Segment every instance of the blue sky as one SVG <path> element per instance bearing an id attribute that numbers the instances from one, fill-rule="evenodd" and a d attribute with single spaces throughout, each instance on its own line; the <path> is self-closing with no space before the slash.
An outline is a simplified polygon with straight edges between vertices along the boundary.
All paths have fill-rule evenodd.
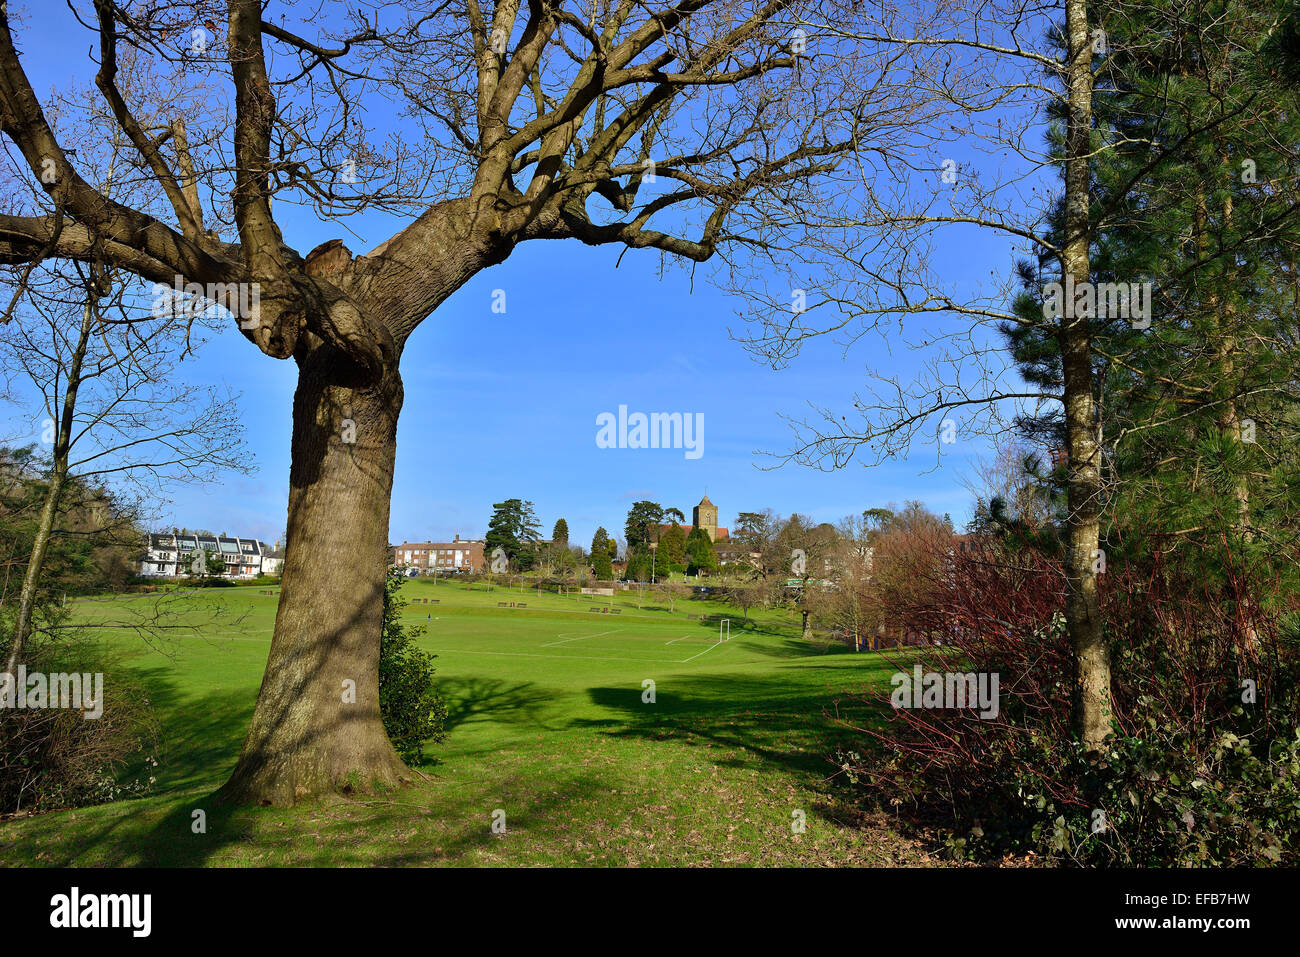
<path id="1" fill-rule="evenodd" d="M 909 460 L 867 469 L 855 463 L 832 474 L 788 464 L 776 470 L 760 452 L 788 449 L 790 434 L 780 415 L 801 413 L 807 402 L 841 406 L 862 383 L 864 365 L 902 373 L 915 362 L 912 354 L 867 340 L 846 360 L 828 344 L 811 347 L 788 369 L 776 372 L 757 364 L 727 333 L 740 325 L 737 302 L 677 269 L 659 276 L 657 255 L 629 253 L 615 270 L 616 251 L 566 243 L 533 243 L 469 282 L 415 332 L 401 361 L 406 399 L 400 422 L 390 537 L 393 541 L 482 536 L 494 503 L 513 496 L 534 501 L 546 534 L 557 517 L 567 518 L 573 541 L 589 542 L 598 524 L 619 535 L 630 503 L 645 498 L 689 512 L 706 491 L 728 526 L 739 511 L 767 508 L 833 521 L 869 507 L 918 498 L 961 523 L 969 512 L 969 494 L 959 483 L 973 449 L 956 443 L 935 470 L 935 445 L 918 447 Z M 283 529 L 287 496 L 289 413 L 296 367 L 263 356 L 234 331 L 215 337 L 188 373 L 193 382 L 224 381 L 245 397 L 249 446 L 259 461 L 256 476 L 233 478 L 225 489 L 178 489 L 167 522 L 274 538 Z M 604 449 L 596 446 L 597 414 L 616 411 L 621 403 L 630 411 L 703 413 L 703 456 L 690 461 L 682 449 Z M 506 314 L 492 313 L 492 295 L 499 288 L 506 291 Z"/>
<path id="2" fill-rule="evenodd" d="M 406 397 L 400 424 L 390 541 L 482 537 L 494 502 L 513 496 L 534 501 L 546 535 L 557 518 L 566 517 L 573 541 L 587 543 L 598 524 L 619 535 L 630 503 L 647 498 L 687 513 L 706 491 L 729 526 L 738 512 L 767 508 L 832 521 L 870 507 L 917 498 L 961 524 L 970 514 L 970 495 L 960 482 L 983 445 L 958 441 L 936 469 L 936 444 L 919 445 L 909 459 L 869 469 L 855 463 L 831 474 L 790 464 L 770 472 L 760 450 L 784 451 L 792 437 L 780 414 L 801 415 L 809 403 L 843 408 L 865 381 L 864 368 L 908 378 L 919 360 L 899 343 L 888 351 L 876 338 L 865 339 L 846 358 L 828 341 L 811 346 L 787 369 L 777 372 L 757 363 L 727 335 L 743 305 L 707 283 L 707 269 L 660 271 L 658 253 L 628 250 L 617 269 L 618 248 L 588 248 L 576 242 L 534 242 L 470 281 L 416 330 L 401 361 Z M 248 447 L 258 471 L 208 488 L 180 487 L 156 506 L 159 522 L 276 540 L 285 525 L 291 402 L 296 366 L 264 356 L 230 327 L 184 366 L 190 382 L 227 384 L 243 396 Z M 596 445 L 596 416 L 625 404 L 630 411 L 703 413 L 703 456 L 690 461 L 681 449 L 602 449 Z M 88 79 L 90 37 L 57 5 L 34 12 L 19 34 L 26 65 L 37 91 L 68 83 L 68 31 L 78 31 L 76 69 Z M 379 216 L 352 217 L 347 230 L 278 204 L 287 240 L 303 252 L 336 236 L 358 254 L 386 239 L 396 224 Z M 941 253 L 957 280 L 1005 273 L 1011 267 L 1006 245 L 983 235 L 950 233 Z M 10 434 L 39 418 L 12 408 Z M 506 314 L 492 312 L 493 289 L 506 292 Z"/>

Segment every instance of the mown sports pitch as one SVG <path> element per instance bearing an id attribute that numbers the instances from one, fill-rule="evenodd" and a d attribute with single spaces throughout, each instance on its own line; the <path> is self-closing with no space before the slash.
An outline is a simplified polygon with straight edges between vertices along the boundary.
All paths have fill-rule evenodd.
<path id="1" fill-rule="evenodd" d="M 403 620 L 427 628 L 418 644 L 437 654 L 438 684 L 449 708 L 449 740 L 430 748 L 417 785 L 372 799 L 339 799 L 302 809 L 224 808 L 209 800 L 237 757 L 269 647 L 276 598 L 249 587 L 218 589 L 181 598 L 182 617 L 202 627 L 153 650 L 120 628 L 101 629 L 105 641 L 128 652 L 128 664 L 147 687 L 161 730 L 152 792 L 146 797 L 0 824 L 0 862 L 109 865 L 406 864 L 871 864 L 919 862 L 920 852 L 877 824 L 863 824 L 831 778 L 835 748 L 862 746 L 862 737 L 831 716 L 866 722 L 875 717 L 845 693 L 886 683 L 895 666 L 876 655 L 803 642 L 790 614 L 774 611 L 744 614 L 713 601 L 678 601 L 674 610 L 632 592 L 592 599 L 423 579 L 405 584 Z M 78 602 L 75 613 L 86 622 L 120 623 L 151 598 Z M 206 833 L 192 833 L 194 810 L 206 815 Z M 719 642 L 719 618 L 730 618 L 730 640 Z M 497 811 L 505 812 L 506 833 L 492 833 Z"/>

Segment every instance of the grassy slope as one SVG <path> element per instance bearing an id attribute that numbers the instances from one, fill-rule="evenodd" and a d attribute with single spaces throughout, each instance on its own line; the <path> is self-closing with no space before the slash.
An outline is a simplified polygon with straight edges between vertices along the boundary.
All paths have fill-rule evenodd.
<path id="1" fill-rule="evenodd" d="M 637 606 L 634 594 L 614 599 L 621 615 L 592 613 L 593 602 L 516 590 L 468 590 L 459 583 L 416 581 L 404 588 L 404 598 L 439 597 L 440 605 L 409 604 L 404 618 L 429 628 L 419 643 L 438 653 L 439 683 L 450 709 L 450 739 L 431 749 L 419 785 L 373 799 L 338 799 L 304 809 L 232 809 L 215 806 L 209 798 L 236 759 L 267 653 L 275 600 L 252 589 L 222 589 L 220 599 L 231 611 L 246 610 L 242 621 L 218 620 L 197 637 L 177 639 L 169 655 L 139 650 L 131 659 L 146 681 L 164 732 L 154 795 L 146 798 L 12 821 L 0 826 L 0 863 L 97 865 L 708 864 L 778 864 L 789 865 L 922 863 L 926 856 L 882 827 L 853 824 L 825 780 L 832 769 L 824 758 L 845 735 L 823 713 L 842 691 L 886 680 L 893 669 L 875 655 L 812 648 L 797 639 L 791 622 L 772 612 L 743 630 L 735 613 L 730 643 L 716 645 L 717 624 L 689 620 L 688 614 L 728 612 L 713 603 L 679 602 L 676 609 Z M 118 603 L 85 603 L 79 612 L 100 622 L 117 614 Z M 507 833 L 493 834 L 489 825 L 496 809 L 505 810 Z M 207 834 L 191 833 L 192 811 L 207 813 Z M 191 602 L 195 621 L 210 616 L 208 598 Z M 656 703 L 642 703 L 643 680 L 656 682 Z M 792 833 L 793 812 L 806 815 L 806 833 Z M 497 609 L 502 601 L 527 601 L 528 609 Z"/>

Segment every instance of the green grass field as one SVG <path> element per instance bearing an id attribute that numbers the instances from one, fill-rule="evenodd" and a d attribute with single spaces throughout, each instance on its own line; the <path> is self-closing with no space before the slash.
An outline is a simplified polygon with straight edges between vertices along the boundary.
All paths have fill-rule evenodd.
<path id="1" fill-rule="evenodd" d="M 845 694 L 888 679 L 894 669 L 876 655 L 807 644 L 782 612 L 744 616 L 714 602 L 679 601 L 673 613 L 628 594 L 592 601 L 521 590 L 418 580 L 405 585 L 404 599 L 437 598 L 438 604 L 408 603 L 403 619 L 428 628 L 418 643 L 438 655 L 438 685 L 449 707 L 448 741 L 429 748 L 419 784 L 371 799 L 338 798 L 302 809 L 231 809 L 209 800 L 236 759 L 267 655 L 276 599 L 253 588 L 223 589 L 186 598 L 186 614 L 206 627 L 153 650 L 122 629 L 103 630 L 144 682 L 162 729 L 155 783 L 149 796 L 88 808 L 12 820 L 0 825 L 0 864 L 214 866 L 263 865 L 795 865 L 928 863 L 930 857 L 877 821 L 864 820 L 845 803 L 827 758 L 840 743 L 859 747 L 862 740 L 827 716 Z M 119 620 L 137 598 L 79 602 L 75 614 L 88 622 Z M 730 641 L 719 643 L 718 615 L 731 618 Z M 194 810 L 206 812 L 207 832 L 191 833 Z M 493 814 L 504 810 L 506 833 L 492 833 Z M 841 700 L 839 716 L 872 721 L 870 714 L 846 712 Z M 655 703 L 643 701 L 646 680 L 654 681 Z M 612 602 L 618 614 L 591 611 Z"/>

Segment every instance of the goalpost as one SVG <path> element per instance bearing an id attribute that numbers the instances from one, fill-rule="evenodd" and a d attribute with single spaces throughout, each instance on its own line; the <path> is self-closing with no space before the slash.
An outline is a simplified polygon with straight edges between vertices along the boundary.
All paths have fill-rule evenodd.
<path id="1" fill-rule="evenodd" d="M 722 619 L 719 624 L 719 643 L 725 641 L 729 641 L 730 635 L 730 618 L 726 619 Z"/>

